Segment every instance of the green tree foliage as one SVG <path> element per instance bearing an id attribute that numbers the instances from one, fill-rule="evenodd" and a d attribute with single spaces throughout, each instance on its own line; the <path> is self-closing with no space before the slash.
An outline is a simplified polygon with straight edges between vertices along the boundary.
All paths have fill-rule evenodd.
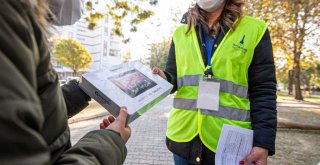
<path id="1" fill-rule="evenodd" d="M 157 43 L 153 43 L 149 45 L 150 56 L 148 59 L 148 63 L 151 68 L 156 66 L 163 70 L 165 68 L 169 53 L 170 43 L 168 40 L 163 40 L 163 42 Z"/>
<path id="2" fill-rule="evenodd" d="M 70 38 L 66 39 L 63 39 L 54 47 L 53 54 L 58 63 L 62 64 L 63 66 L 71 68 L 73 70 L 75 77 L 79 71 L 82 70 L 86 70 L 91 64 L 93 60 L 91 55 L 81 43 Z"/>
<path id="3" fill-rule="evenodd" d="M 279 1 L 261 0 L 248 0 L 247 14 L 263 19 L 268 22 L 273 44 L 277 69 L 278 77 L 288 76 L 288 70 L 293 70 L 293 80 L 295 87 L 295 98 L 299 100 L 303 99 L 300 87 L 301 87 L 301 69 L 307 70 L 315 61 L 312 60 L 314 53 L 310 53 L 311 50 L 306 46 L 307 40 L 316 35 L 320 26 L 320 5 L 319 0 L 283 0 Z"/>
<path id="4" fill-rule="evenodd" d="M 145 6 L 156 5 L 158 1 L 156 0 L 98 0 L 90 1 L 86 2 L 86 8 L 89 14 L 86 19 L 89 24 L 87 28 L 92 29 L 96 26 L 98 21 L 102 19 L 106 15 L 110 15 L 114 22 L 114 26 L 113 31 L 116 35 L 120 36 L 124 36 L 122 29 L 122 24 L 125 22 L 129 23 L 131 27 L 130 30 L 132 32 L 137 32 L 137 25 L 145 20 L 154 14 L 152 11 L 144 9 Z M 102 4 L 106 6 L 100 10 L 98 9 Z M 125 42 L 129 42 L 129 39 L 126 39 Z"/>

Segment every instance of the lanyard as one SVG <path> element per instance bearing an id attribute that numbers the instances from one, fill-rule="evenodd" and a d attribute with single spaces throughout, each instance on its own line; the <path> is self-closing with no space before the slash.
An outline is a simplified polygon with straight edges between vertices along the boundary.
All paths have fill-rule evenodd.
<path id="1" fill-rule="evenodd" d="M 206 69 L 205 74 L 208 78 L 212 78 L 210 77 L 213 76 L 212 70 L 211 67 L 211 60 L 213 53 L 212 54 L 213 50 L 213 47 L 215 43 L 215 39 L 211 37 L 210 37 L 206 34 L 204 32 L 203 36 L 204 35 L 205 42 L 207 55 L 207 71 Z"/>
<path id="2" fill-rule="evenodd" d="M 207 59 L 207 66 L 210 67 L 211 65 L 211 60 L 213 52 L 213 47 L 215 43 L 215 39 L 213 37 L 209 37 L 208 35 L 204 33 L 205 45 L 206 45 Z"/>

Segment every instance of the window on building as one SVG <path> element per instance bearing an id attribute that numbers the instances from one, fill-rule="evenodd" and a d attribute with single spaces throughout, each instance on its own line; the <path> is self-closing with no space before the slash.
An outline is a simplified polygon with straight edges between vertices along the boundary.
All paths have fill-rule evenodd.
<path id="1" fill-rule="evenodd" d="M 77 37 L 77 40 L 80 41 L 85 41 L 85 39 L 83 38 Z"/>
<path id="2" fill-rule="evenodd" d="M 106 15 L 104 21 L 105 24 L 108 24 L 108 17 L 109 19 L 108 15 Z"/>
<path id="3" fill-rule="evenodd" d="M 110 52 L 110 56 L 115 56 L 115 51 L 111 49 Z"/>
<path id="4" fill-rule="evenodd" d="M 77 31 L 84 32 L 86 31 L 83 29 L 78 28 Z"/>
<path id="5" fill-rule="evenodd" d="M 104 27 L 104 35 L 107 36 L 108 36 L 108 27 Z"/>
<path id="6" fill-rule="evenodd" d="M 74 37 L 74 33 L 72 32 L 68 32 L 68 36 L 72 38 Z"/>
<path id="7" fill-rule="evenodd" d="M 120 56 L 120 51 L 118 50 L 111 49 L 110 52 L 110 56 Z"/>
<path id="8" fill-rule="evenodd" d="M 108 42 L 106 41 L 104 41 L 103 50 L 103 56 L 107 56 L 108 54 Z"/>

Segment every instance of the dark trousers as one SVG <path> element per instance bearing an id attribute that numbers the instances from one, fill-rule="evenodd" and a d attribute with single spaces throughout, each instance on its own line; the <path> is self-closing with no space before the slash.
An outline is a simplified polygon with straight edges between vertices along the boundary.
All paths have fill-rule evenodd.
<path id="1" fill-rule="evenodd" d="M 198 135 L 194 139 L 189 142 L 179 143 L 180 142 L 175 142 L 167 138 L 166 141 L 168 149 L 174 154 L 174 161 L 176 165 L 185 165 L 183 164 L 190 165 L 214 165 L 215 163 L 215 153 L 208 149 L 201 141 Z"/>

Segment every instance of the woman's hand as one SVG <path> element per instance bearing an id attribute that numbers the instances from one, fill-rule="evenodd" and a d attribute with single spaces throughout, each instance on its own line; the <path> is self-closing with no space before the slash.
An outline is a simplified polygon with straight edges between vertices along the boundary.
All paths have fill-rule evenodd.
<path id="1" fill-rule="evenodd" d="M 166 80 L 167 80 L 167 78 L 163 71 L 157 67 L 155 67 L 152 69 L 152 73 L 155 74 L 159 75 L 161 77 Z"/>
<path id="2" fill-rule="evenodd" d="M 106 118 L 108 119 L 103 119 L 103 121 L 104 122 L 100 123 L 100 129 L 106 129 L 109 125 L 115 121 L 115 117 L 111 115 L 110 115 Z"/>
<path id="3" fill-rule="evenodd" d="M 238 163 L 241 165 L 250 165 L 252 163 L 256 165 L 267 165 L 268 150 L 264 148 L 258 147 L 253 147 L 249 155 Z"/>
<path id="4" fill-rule="evenodd" d="M 128 114 L 127 112 L 127 108 L 125 107 L 121 107 L 119 115 L 117 118 L 115 118 L 112 116 L 108 116 L 106 120 L 105 118 L 101 124 L 100 122 L 100 129 L 108 129 L 116 132 L 120 134 L 121 138 L 126 142 L 127 142 L 131 135 L 131 128 L 128 126 L 126 126 L 126 122 Z"/>

